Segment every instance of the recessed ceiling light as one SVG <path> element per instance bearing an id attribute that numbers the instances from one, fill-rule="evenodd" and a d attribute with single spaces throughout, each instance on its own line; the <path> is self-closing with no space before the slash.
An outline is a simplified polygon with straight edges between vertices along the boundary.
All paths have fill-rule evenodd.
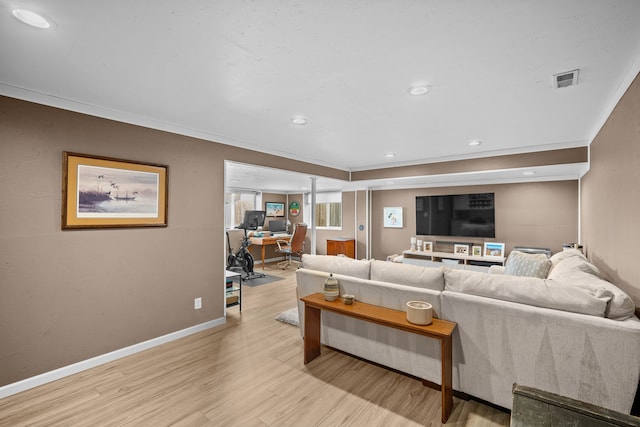
<path id="1" fill-rule="evenodd" d="M 296 125 L 304 125 L 307 123 L 307 119 L 305 117 L 297 116 L 292 118 L 291 119 L 291 123 L 295 124 Z"/>
<path id="2" fill-rule="evenodd" d="M 51 27 L 50 22 L 42 16 L 34 12 L 28 10 L 22 9 L 14 9 L 12 12 L 15 17 L 24 23 L 37 28 L 46 29 Z"/>
<path id="3" fill-rule="evenodd" d="M 384 154 L 384 157 L 389 158 L 394 158 L 396 155 L 396 153 L 389 152 Z"/>
<path id="4" fill-rule="evenodd" d="M 534 171 L 526 171 L 522 172 L 522 175 L 526 176 L 530 176 L 535 175 L 536 172 Z"/>
<path id="5" fill-rule="evenodd" d="M 477 146 L 481 145 L 482 142 L 479 140 L 473 140 L 468 143 L 468 146 Z"/>
<path id="6" fill-rule="evenodd" d="M 408 90 L 409 94 L 413 96 L 418 96 L 423 95 L 429 92 L 431 88 L 431 86 L 424 84 L 419 84 L 411 86 Z"/>

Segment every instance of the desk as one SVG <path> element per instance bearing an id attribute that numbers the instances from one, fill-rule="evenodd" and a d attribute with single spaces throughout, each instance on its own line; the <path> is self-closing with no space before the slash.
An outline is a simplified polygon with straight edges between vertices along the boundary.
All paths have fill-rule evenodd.
<path id="1" fill-rule="evenodd" d="M 457 325 L 453 322 L 436 319 L 429 325 L 424 326 L 412 324 L 406 320 L 406 312 L 395 310 L 355 301 L 353 305 L 345 305 L 340 297 L 331 302 L 325 300 L 323 293 L 316 293 L 300 299 L 305 303 L 304 332 L 304 364 L 309 363 L 320 355 L 320 339 L 321 311 L 326 310 L 389 327 L 421 335 L 439 340 L 441 348 L 441 364 L 442 374 L 440 387 L 442 396 L 442 423 L 446 423 L 452 409 L 453 403 L 452 374 L 452 334 Z"/>
<path id="2" fill-rule="evenodd" d="M 287 241 L 292 237 L 290 236 L 276 237 L 272 237 L 251 237 L 250 240 L 252 245 L 256 245 L 261 247 L 261 253 L 262 269 L 266 268 L 265 267 L 265 250 L 266 246 L 272 245 L 276 245 L 276 241 L 281 240 Z"/>

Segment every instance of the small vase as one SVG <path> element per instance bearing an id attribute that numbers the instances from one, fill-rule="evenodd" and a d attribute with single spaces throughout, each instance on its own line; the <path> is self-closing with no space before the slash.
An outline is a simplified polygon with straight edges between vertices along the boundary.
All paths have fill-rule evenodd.
<path id="1" fill-rule="evenodd" d="M 325 280 L 324 285 L 324 292 L 325 300 L 330 301 L 335 301 L 340 294 L 339 289 L 339 284 L 338 280 L 334 278 L 332 273 L 330 273 L 330 276 Z"/>

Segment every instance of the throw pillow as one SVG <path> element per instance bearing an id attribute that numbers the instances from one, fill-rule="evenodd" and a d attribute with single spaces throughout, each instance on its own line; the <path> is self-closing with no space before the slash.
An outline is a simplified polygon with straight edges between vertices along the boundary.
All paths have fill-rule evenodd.
<path id="1" fill-rule="evenodd" d="M 534 277 L 542 279 L 546 278 L 553 263 L 543 254 L 529 254 L 518 251 L 512 251 L 509 256 L 506 263 L 505 270 L 505 275 L 519 276 Z"/>

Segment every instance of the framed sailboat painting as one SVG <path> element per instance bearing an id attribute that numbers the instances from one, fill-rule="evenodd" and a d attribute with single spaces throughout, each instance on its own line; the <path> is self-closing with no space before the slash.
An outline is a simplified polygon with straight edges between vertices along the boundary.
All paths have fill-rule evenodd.
<path id="1" fill-rule="evenodd" d="M 163 165 L 67 152 L 63 152 L 62 215 L 62 229 L 103 228 L 144 227 L 167 227 L 167 177 L 168 167 Z"/>

